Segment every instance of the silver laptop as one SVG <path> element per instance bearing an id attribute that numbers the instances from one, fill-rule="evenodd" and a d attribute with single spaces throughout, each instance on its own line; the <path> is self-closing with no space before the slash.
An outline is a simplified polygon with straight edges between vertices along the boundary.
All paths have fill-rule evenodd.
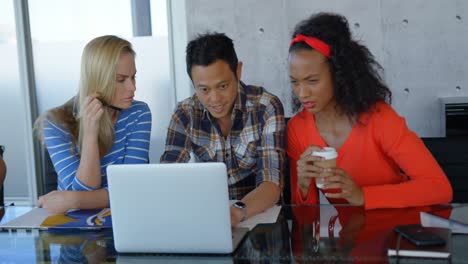
<path id="1" fill-rule="evenodd" d="M 249 230 L 238 228 L 231 232 L 230 217 L 230 204 L 228 196 L 227 171 L 224 163 L 180 163 L 174 164 L 109 165 L 107 169 L 109 191 L 115 249 L 119 252 L 142 253 L 232 253 Z"/>

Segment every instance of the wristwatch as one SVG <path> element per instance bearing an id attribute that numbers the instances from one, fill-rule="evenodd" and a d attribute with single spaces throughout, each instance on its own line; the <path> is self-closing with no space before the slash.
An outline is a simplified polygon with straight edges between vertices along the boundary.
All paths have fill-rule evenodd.
<path id="1" fill-rule="evenodd" d="M 246 204 L 240 201 L 238 201 L 234 203 L 233 206 L 242 210 L 242 214 L 243 214 L 241 221 L 242 223 L 245 219 L 246 220 L 247 215 L 247 211 Z"/>

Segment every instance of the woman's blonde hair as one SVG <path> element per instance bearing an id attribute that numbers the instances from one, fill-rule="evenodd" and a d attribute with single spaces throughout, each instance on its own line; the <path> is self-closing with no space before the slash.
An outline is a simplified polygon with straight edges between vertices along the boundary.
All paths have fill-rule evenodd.
<path id="1" fill-rule="evenodd" d="M 63 105 L 50 110 L 41 115 L 35 122 L 35 128 L 41 140 L 43 141 L 43 129 L 44 123 L 47 119 L 60 124 L 70 132 L 72 140 L 72 150 L 76 144 L 78 147 L 78 152 L 81 152 L 83 137 L 83 125 L 81 121 L 81 112 L 88 95 L 98 94 L 100 98 L 109 103 L 112 102 L 115 91 L 116 80 L 115 79 L 117 67 L 121 54 L 128 52 L 135 57 L 135 53 L 130 42 L 116 36 L 110 35 L 106 35 L 91 40 L 85 47 L 81 59 L 81 70 L 78 94 Z M 101 159 L 111 148 L 114 140 L 114 125 L 112 119 L 112 113 L 108 108 L 104 108 L 104 113 L 101 118 L 99 124 L 98 140 L 100 155 Z"/>

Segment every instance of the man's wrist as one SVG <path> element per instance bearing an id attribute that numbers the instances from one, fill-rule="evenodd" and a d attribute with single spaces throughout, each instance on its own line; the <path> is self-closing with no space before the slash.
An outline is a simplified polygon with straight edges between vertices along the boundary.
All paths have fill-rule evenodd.
<path id="1" fill-rule="evenodd" d="M 247 208 L 246 204 L 240 201 L 233 203 L 233 207 L 237 209 L 239 209 L 235 211 L 240 211 L 241 215 L 240 220 L 240 222 L 245 221 L 247 217 Z"/>
<path id="2" fill-rule="evenodd" d="M 237 208 L 238 207 L 231 206 L 231 211 L 233 215 L 233 219 L 235 224 L 240 223 L 242 219 L 242 213 L 241 209 Z"/>

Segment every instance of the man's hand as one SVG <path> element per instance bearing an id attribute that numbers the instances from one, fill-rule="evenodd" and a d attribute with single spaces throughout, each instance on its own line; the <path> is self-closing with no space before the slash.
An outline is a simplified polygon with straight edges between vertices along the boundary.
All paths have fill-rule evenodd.
<path id="1" fill-rule="evenodd" d="M 231 227 L 236 227 L 241 221 L 243 217 L 242 209 L 231 206 L 230 209 Z"/>
<path id="2" fill-rule="evenodd" d="M 264 181 L 257 186 L 254 190 L 250 192 L 241 200 L 246 206 L 246 212 L 245 219 L 248 219 L 254 215 L 262 212 L 271 207 L 279 200 L 281 191 L 279 186 L 275 183 L 270 181 Z M 234 227 L 241 222 L 244 216 L 243 209 L 231 206 L 230 210 L 231 220 L 231 226 Z"/>

